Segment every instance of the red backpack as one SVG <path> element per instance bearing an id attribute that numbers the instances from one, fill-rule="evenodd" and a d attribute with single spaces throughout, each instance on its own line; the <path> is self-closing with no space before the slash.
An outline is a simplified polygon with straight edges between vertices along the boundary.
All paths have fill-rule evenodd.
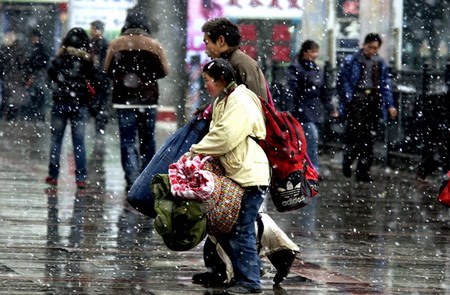
<path id="1" fill-rule="evenodd" d="M 260 98 L 262 108 L 266 118 L 266 139 L 263 140 L 255 139 L 265 152 L 272 168 L 272 176 L 270 188 L 271 197 L 278 211 L 282 212 L 296 210 L 309 204 L 311 200 L 318 192 L 319 187 L 318 174 L 314 169 L 306 154 L 306 139 L 301 125 L 290 113 L 277 111 L 274 106 L 269 104 Z"/>
<path id="2" fill-rule="evenodd" d="M 450 171 L 448 171 L 447 176 L 442 183 L 440 190 L 440 195 L 439 193 L 438 199 L 442 204 L 447 206 L 450 207 Z"/>

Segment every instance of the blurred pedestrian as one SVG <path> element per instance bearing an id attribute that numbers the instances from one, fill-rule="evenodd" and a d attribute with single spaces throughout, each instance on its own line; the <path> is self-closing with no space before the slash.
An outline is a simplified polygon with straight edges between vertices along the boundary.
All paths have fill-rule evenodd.
<path id="1" fill-rule="evenodd" d="M 3 99 L 2 108 L 2 113 L 6 120 L 10 121 L 18 118 L 21 113 L 27 104 L 27 96 L 25 86 L 25 78 L 24 69 L 25 57 L 23 47 L 20 43 L 14 31 L 8 31 L 5 35 L 4 42 L 0 49 L 0 78 L 2 81 L 3 87 L 2 91 Z"/>
<path id="2" fill-rule="evenodd" d="M 87 83 L 96 83 L 97 75 L 92 59 L 89 37 L 82 28 L 76 27 L 69 30 L 64 38 L 60 47 L 56 55 L 51 61 L 48 71 L 49 76 L 52 81 L 53 91 L 53 104 L 51 112 L 51 140 L 50 153 L 49 174 L 45 180 L 48 184 L 57 185 L 60 170 L 60 156 L 65 129 L 68 122 L 70 122 L 75 163 L 75 170 L 76 184 L 78 188 L 85 188 L 87 176 L 85 141 L 85 132 L 88 116 L 88 105 L 92 99 Z"/>
<path id="3" fill-rule="evenodd" d="M 345 143 L 342 168 L 344 176 L 351 177 L 352 171 L 351 167 L 354 160 L 358 158 L 358 164 L 356 170 L 356 179 L 360 182 L 372 182 L 373 178 L 370 174 L 370 169 L 374 160 L 373 149 L 381 118 L 387 119 L 387 115 L 385 110 L 387 110 L 391 118 L 397 116 L 397 111 L 394 105 L 391 82 L 388 68 L 385 62 L 377 53 L 382 43 L 382 39 L 378 34 L 370 33 L 365 38 L 362 48 L 357 52 L 351 55 L 346 56 L 341 65 L 337 79 L 337 89 L 340 99 L 340 112 L 344 115 L 346 120 Z"/>
<path id="4" fill-rule="evenodd" d="M 35 29 L 31 31 L 30 37 L 31 45 L 25 64 L 26 84 L 29 96 L 29 102 L 27 115 L 28 119 L 41 121 L 45 121 L 45 111 L 47 87 L 47 73 L 48 62 L 50 58 L 48 53 L 41 41 L 42 34 L 39 30 Z"/>
<path id="5" fill-rule="evenodd" d="M 110 102 L 109 98 L 110 90 L 110 81 L 104 70 L 104 65 L 108 47 L 108 40 L 103 36 L 105 27 L 104 23 L 98 20 L 95 20 L 90 25 L 90 29 L 92 54 L 94 65 L 97 70 L 98 76 L 98 84 L 93 86 L 96 92 L 94 101 L 92 103 L 89 108 L 90 113 L 95 121 L 95 133 L 96 139 L 102 141 L 105 130 L 110 114 Z"/>
<path id="6" fill-rule="evenodd" d="M 327 94 L 323 70 L 314 62 L 319 55 L 319 46 L 314 40 L 306 40 L 302 45 L 299 53 L 294 62 L 288 67 L 286 87 L 287 95 L 285 104 L 287 109 L 302 125 L 307 141 L 307 153 L 316 171 L 320 173 L 319 166 L 318 148 L 319 140 L 319 124 L 323 122 L 324 118 L 324 107 L 332 117 L 338 117 L 338 111 L 333 106 L 330 98 Z"/>
<path id="7" fill-rule="evenodd" d="M 126 191 L 128 191 L 141 172 L 147 165 L 155 154 L 155 127 L 159 92 L 157 80 L 168 75 L 168 62 L 162 44 L 150 37 L 150 28 L 146 17 L 141 11 L 133 11 L 128 14 L 121 32 L 121 36 L 111 42 L 107 52 L 105 63 L 105 70 L 107 74 L 113 81 L 113 90 L 112 94 L 113 106 L 117 113 L 120 137 L 121 159 L 126 181 Z"/>
<path id="8" fill-rule="evenodd" d="M 441 172 L 445 179 L 450 169 L 450 62 L 446 64 L 445 75 L 445 80 L 447 87 L 447 93 L 441 96 L 429 96 L 424 97 L 423 108 L 423 134 L 422 159 L 418 166 L 416 176 L 416 180 L 420 183 L 427 183 L 427 177 L 439 168 L 443 168 Z"/>

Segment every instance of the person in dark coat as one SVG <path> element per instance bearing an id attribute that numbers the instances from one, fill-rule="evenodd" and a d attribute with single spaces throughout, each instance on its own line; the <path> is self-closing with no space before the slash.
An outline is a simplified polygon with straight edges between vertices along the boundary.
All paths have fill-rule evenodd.
<path id="1" fill-rule="evenodd" d="M 159 94 L 158 80 L 168 75 L 169 67 L 165 52 L 161 43 L 150 37 L 150 28 L 146 16 L 139 11 L 132 11 L 127 17 L 120 36 L 112 41 L 108 49 L 105 64 L 105 70 L 108 77 L 112 79 L 113 85 L 112 97 L 113 107 L 116 110 L 119 128 L 122 166 L 125 173 L 126 187 L 127 192 L 155 154 L 156 147 L 155 132 L 156 117 Z"/>
<path id="2" fill-rule="evenodd" d="M 88 104 L 92 101 L 92 96 L 88 88 L 87 83 L 96 83 L 97 75 L 92 59 L 89 38 L 83 28 L 75 27 L 70 30 L 66 35 L 56 55 L 51 61 L 48 71 L 48 74 L 52 82 L 53 90 L 53 104 L 51 112 L 51 142 L 50 153 L 49 174 L 45 180 L 48 184 L 57 185 L 59 174 L 61 148 L 66 125 L 70 121 L 72 136 L 74 157 L 75 161 L 75 170 L 76 184 L 78 188 L 85 188 L 87 176 L 85 141 L 85 132 L 88 116 Z"/>
<path id="3" fill-rule="evenodd" d="M 445 74 L 445 81 L 448 89 L 446 94 L 438 97 L 432 96 L 427 99 L 426 96 L 423 102 L 423 144 L 421 152 L 422 158 L 417 168 L 416 179 L 419 183 L 427 183 L 427 177 L 440 167 L 442 170 L 443 177 L 446 178 L 450 169 L 450 59 L 446 65 Z"/>
<path id="4" fill-rule="evenodd" d="M 377 55 L 378 50 L 382 44 L 382 39 L 378 34 L 370 33 L 365 38 L 362 48 L 357 52 L 351 55 L 346 56 L 342 63 L 338 74 L 336 87 L 340 98 L 340 112 L 346 119 L 345 143 L 343 161 L 343 173 L 345 177 L 351 177 L 352 171 L 351 167 L 354 160 L 358 158 L 358 164 L 356 170 L 356 180 L 360 182 L 372 182 L 373 178 L 370 174 L 370 169 L 374 160 L 373 149 L 381 118 L 386 120 L 388 112 L 391 118 L 396 117 L 397 111 L 394 105 L 391 82 L 388 68 L 384 60 Z"/>
<path id="5" fill-rule="evenodd" d="M 25 57 L 23 47 L 17 38 L 15 32 L 11 31 L 6 33 L 4 43 L 0 48 L 0 78 L 2 82 L 2 98 L 1 111 L 5 119 L 9 121 L 17 119 L 22 110 L 24 109 L 27 103 L 27 98 L 25 86 L 24 71 Z"/>
<path id="6" fill-rule="evenodd" d="M 90 28 L 92 53 L 94 65 L 96 67 L 98 75 L 98 84 L 93 86 L 96 92 L 95 99 L 89 109 L 92 116 L 95 120 L 95 129 L 96 135 L 104 135 L 105 129 L 110 113 L 110 104 L 109 100 L 110 88 L 110 81 L 104 70 L 104 66 L 108 45 L 108 41 L 103 35 L 105 26 L 103 22 L 97 20 L 92 22 Z"/>
<path id="7" fill-rule="evenodd" d="M 26 84 L 29 95 L 29 100 L 28 113 L 29 119 L 36 119 L 40 121 L 44 121 L 45 117 L 46 89 L 47 76 L 46 73 L 50 57 L 41 41 L 42 33 L 38 30 L 32 30 L 30 37 L 31 41 L 31 47 L 25 64 L 26 78 Z"/>
<path id="8" fill-rule="evenodd" d="M 319 172 L 318 144 L 319 140 L 319 133 L 318 124 L 323 122 L 324 118 L 324 107 L 334 117 L 338 116 L 337 110 L 332 105 L 330 98 L 327 94 L 323 71 L 315 62 L 319 54 L 319 45 L 315 42 L 311 40 L 306 40 L 302 45 L 299 53 L 296 59 L 288 68 L 286 89 L 287 93 L 286 109 L 301 123 L 304 130 L 307 142 L 307 153 L 315 169 Z"/>

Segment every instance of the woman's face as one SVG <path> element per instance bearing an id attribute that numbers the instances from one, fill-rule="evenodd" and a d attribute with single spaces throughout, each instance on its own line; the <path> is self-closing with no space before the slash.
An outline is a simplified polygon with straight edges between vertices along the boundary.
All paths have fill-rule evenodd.
<path id="1" fill-rule="evenodd" d="M 217 97 L 224 90 L 225 86 L 226 86 L 224 81 L 222 80 L 216 81 L 206 72 L 202 72 L 202 76 L 205 82 L 205 87 L 209 95 L 213 98 Z"/>
<path id="2" fill-rule="evenodd" d="M 320 48 L 313 48 L 303 53 L 303 58 L 309 61 L 310 61 L 314 62 L 318 57 L 320 52 L 319 49 Z"/>

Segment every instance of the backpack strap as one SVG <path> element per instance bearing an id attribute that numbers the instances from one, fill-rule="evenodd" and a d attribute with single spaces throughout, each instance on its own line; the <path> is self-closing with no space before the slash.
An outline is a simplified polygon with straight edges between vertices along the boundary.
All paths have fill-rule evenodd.
<path id="1" fill-rule="evenodd" d="M 265 78 L 264 77 L 265 81 L 265 83 L 268 99 L 268 101 L 269 105 L 274 106 L 274 102 L 268 86 L 268 84 Z"/>

